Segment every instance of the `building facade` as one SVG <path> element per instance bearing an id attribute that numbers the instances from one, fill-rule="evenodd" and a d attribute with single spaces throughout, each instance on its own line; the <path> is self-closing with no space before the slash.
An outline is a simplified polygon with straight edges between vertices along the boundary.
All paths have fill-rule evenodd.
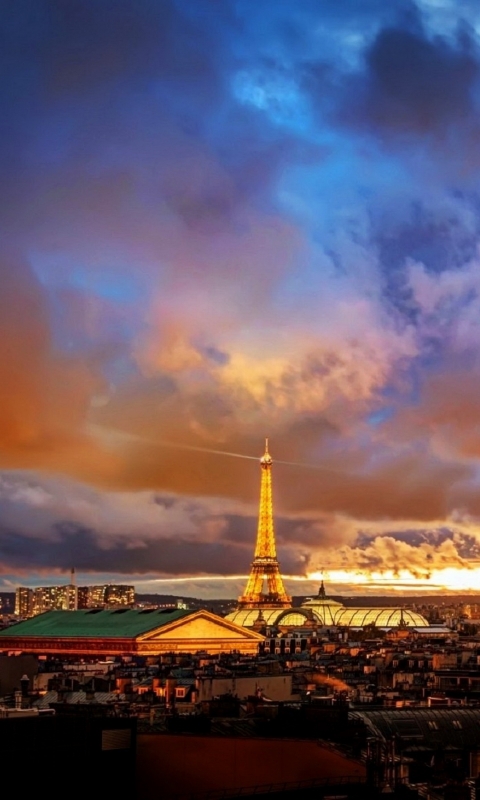
<path id="1" fill-rule="evenodd" d="M 15 595 L 15 615 L 28 618 L 52 610 L 74 610 L 77 606 L 77 587 L 71 584 L 67 585 L 28 588 L 30 587 L 17 587 Z"/>
<path id="2" fill-rule="evenodd" d="M 132 607 L 135 602 L 135 589 L 133 585 L 110 584 L 98 585 L 83 586 L 78 588 L 78 609 L 114 607 Z"/>
<path id="3" fill-rule="evenodd" d="M 71 584 L 39 587 L 32 588 L 26 587 L 17 587 L 15 594 L 15 614 L 20 617 L 27 618 L 53 610 L 72 611 L 78 609 L 133 607 L 135 600 L 135 586 L 115 584 L 84 586 L 77 587 L 72 579 Z"/>
<path id="4" fill-rule="evenodd" d="M 213 654 L 234 652 L 255 655 L 265 640 L 261 634 L 236 625 L 206 610 L 193 611 L 178 609 L 139 609 L 120 608 L 113 610 L 96 609 L 71 611 L 52 611 L 18 623 L 0 632 L 0 653 L 33 653 L 45 655 L 66 655 L 103 657 L 110 656 L 158 656 L 164 653 L 194 653 L 200 651 Z"/>

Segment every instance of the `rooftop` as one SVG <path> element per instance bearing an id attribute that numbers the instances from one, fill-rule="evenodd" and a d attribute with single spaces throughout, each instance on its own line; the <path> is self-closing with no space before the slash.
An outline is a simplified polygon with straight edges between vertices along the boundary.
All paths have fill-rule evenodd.
<path id="1" fill-rule="evenodd" d="M 151 609 L 145 610 L 120 608 L 113 610 L 90 609 L 73 611 L 49 611 L 16 624 L 0 631 L 0 644 L 2 637 L 6 638 L 27 636 L 75 638 L 92 636 L 106 638 L 116 638 L 135 637 L 192 614 L 192 610 L 172 609 Z"/>

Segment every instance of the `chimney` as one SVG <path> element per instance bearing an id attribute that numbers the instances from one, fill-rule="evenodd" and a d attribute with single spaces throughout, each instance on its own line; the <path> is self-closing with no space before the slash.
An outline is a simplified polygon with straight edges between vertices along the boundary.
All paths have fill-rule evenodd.
<path id="1" fill-rule="evenodd" d="M 167 712 L 174 713 L 175 707 L 176 683 L 175 678 L 169 677 L 166 680 L 166 688 L 165 692 L 166 704 L 166 708 Z"/>
<path id="2" fill-rule="evenodd" d="M 28 676 L 29 675 L 24 674 L 20 680 L 21 691 L 22 697 L 27 697 L 28 695 L 29 686 L 30 680 Z"/>

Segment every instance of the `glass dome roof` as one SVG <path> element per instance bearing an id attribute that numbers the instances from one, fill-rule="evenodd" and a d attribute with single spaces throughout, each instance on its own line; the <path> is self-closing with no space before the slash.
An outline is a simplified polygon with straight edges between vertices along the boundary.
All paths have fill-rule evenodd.
<path id="1" fill-rule="evenodd" d="M 314 622 L 324 626 L 364 627 L 371 625 L 378 627 L 425 627 L 429 625 L 428 621 L 420 614 L 411 610 L 398 607 L 376 607 L 348 608 L 335 601 L 329 602 L 327 598 L 316 602 L 310 599 L 305 602 L 302 607 L 289 609 L 269 608 L 238 609 L 227 615 L 226 619 L 244 627 L 252 627 L 257 620 L 261 611 L 265 624 L 298 627 Z M 306 613 L 301 613 L 304 607 Z"/>

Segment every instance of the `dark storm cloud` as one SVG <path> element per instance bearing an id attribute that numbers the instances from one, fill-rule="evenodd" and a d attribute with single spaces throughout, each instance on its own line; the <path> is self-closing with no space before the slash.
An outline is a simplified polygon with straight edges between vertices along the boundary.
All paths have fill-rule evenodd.
<path id="1" fill-rule="evenodd" d="M 391 269 L 403 268 L 408 259 L 420 262 L 428 269 L 437 272 L 462 266 L 473 258 L 477 251 L 478 227 L 473 220 L 469 222 L 461 217 L 460 208 L 433 209 L 417 203 L 412 205 L 406 219 L 397 221 L 385 219 L 379 219 L 374 222 L 375 227 L 374 236 L 379 248 L 379 252 L 382 263 L 389 264 Z"/>
<path id="2" fill-rule="evenodd" d="M 466 533 L 458 533 L 456 536 L 456 542 L 457 550 L 460 556 L 465 559 L 474 559 L 478 560 L 480 557 L 480 544 L 475 537 Z"/>
<path id="3" fill-rule="evenodd" d="M 64 520 L 54 523 L 41 539 L 32 540 L 27 533 L 0 526 L 0 565 L 3 573 L 10 571 L 31 571 L 51 569 L 68 570 L 73 564 L 77 571 L 90 573 L 105 572 L 133 575 L 138 574 L 154 573 L 174 576 L 188 574 L 230 575 L 247 573 L 253 556 L 252 541 L 246 547 L 234 541 L 234 535 L 214 541 L 202 541 L 178 535 L 151 540 L 137 535 L 134 540 L 120 540 L 113 537 L 108 542 L 95 531 L 76 522 Z M 296 573 L 303 568 L 302 557 L 287 553 L 282 560 L 282 565 L 286 573 Z"/>
<path id="4" fill-rule="evenodd" d="M 418 547 L 424 543 L 438 545 L 447 540 L 453 539 L 455 535 L 455 531 L 445 528 L 443 529 L 417 530 L 392 531 L 386 530 L 384 534 L 394 540 L 406 543 L 414 547 Z M 353 545 L 363 548 L 368 546 L 375 534 L 368 534 L 360 532 Z"/>
<path id="5" fill-rule="evenodd" d="M 437 273 L 459 269 L 476 257 L 480 224 L 473 210 L 475 205 L 474 198 L 459 197 L 457 203 L 438 208 L 430 207 L 425 203 L 412 202 L 400 217 L 390 214 L 371 215 L 372 237 L 376 244 L 383 275 L 385 301 L 405 318 L 414 324 L 418 322 L 418 310 L 409 281 L 408 268 L 411 261 L 420 263 L 430 272 Z"/>
<path id="6" fill-rule="evenodd" d="M 6 79 L 0 88 L 2 108 L 8 123 L 3 129 L 9 158 L 5 163 L 5 176 L 11 177 L 13 210 L 19 212 L 15 200 L 29 190 L 48 199 L 47 206 L 59 213 L 66 200 L 73 214 L 87 188 L 90 196 L 102 193 L 105 201 L 109 197 L 108 184 L 113 182 L 112 196 L 122 189 L 133 190 L 132 152 L 125 153 L 129 143 L 132 150 L 150 137 L 139 137 L 140 128 L 147 128 L 161 140 L 173 113 L 180 131 L 219 99 L 222 81 L 220 68 L 216 61 L 224 39 L 218 40 L 202 14 L 195 23 L 179 11 L 173 2 L 114 3 L 74 2 L 66 4 L 49 0 L 2 8 L 0 47 Z M 30 212 L 37 224 L 42 223 L 41 210 L 30 200 Z M 103 187 L 95 186 L 95 175 L 102 177 Z M 124 167 L 114 167 L 124 153 Z"/>
<path id="7" fill-rule="evenodd" d="M 120 86 L 120 91 L 127 91 L 142 81 L 171 78 L 177 91 L 193 91 L 194 86 L 204 89 L 193 100 L 199 103 L 211 102 L 218 79 L 217 71 L 212 68 L 213 56 L 222 46 L 208 17 L 209 3 L 200 3 L 196 15 L 185 14 L 173 0 L 138 0 L 134 6 L 127 0 L 108 1 L 72 0 L 67 4 L 59 0 L 23 0 L 19 3 L 3 3 L 0 38 L 3 65 L 19 67 L 17 80 L 22 87 L 22 79 L 37 91 L 37 100 L 45 104 L 53 103 L 65 96 L 70 101 L 82 94 L 92 95 L 97 87 L 109 87 L 111 92 L 117 91 L 118 81 L 127 77 L 128 85 Z M 217 21 L 228 18 L 228 5 L 219 5 L 216 10 Z"/>
<path id="8" fill-rule="evenodd" d="M 0 34 L 5 81 L 0 90 L 0 102 L 8 123 L 4 128 L 4 191 L 9 190 L 10 201 L 4 212 L 12 233 L 28 219 L 28 235 L 47 247 L 63 247 L 87 228 L 95 240 L 108 233 L 132 243 L 139 238 L 159 241 L 153 226 L 168 208 L 190 228 L 210 235 L 227 225 L 236 208 L 257 193 L 265 200 L 273 177 L 293 157 L 301 161 L 317 157 L 321 149 L 277 128 L 253 106 L 232 102 L 230 83 L 243 62 L 229 44 L 245 35 L 231 5 L 200 2 L 193 8 L 172 1 L 128 3 L 41 0 L 24 4 L 20 12 L 13 6 L 2 10 L 5 23 Z M 118 222 L 124 217 L 128 238 Z M 98 227 L 92 211 L 98 214 L 103 225 Z"/>
<path id="9" fill-rule="evenodd" d="M 275 521 L 275 534 L 276 540 L 280 547 L 292 547 L 317 546 L 322 543 L 323 537 L 322 527 L 317 519 L 290 519 L 277 514 Z M 221 533 L 221 539 L 230 542 L 241 543 L 250 548 L 252 555 L 255 546 L 258 521 L 257 517 L 253 517 L 227 514 L 221 517 L 226 524 Z M 291 556 L 286 555 L 291 564 Z M 281 559 L 283 566 L 284 558 Z"/>
<path id="10" fill-rule="evenodd" d="M 42 541 L 41 546 L 32 547 L 32 540 L 17 531 L 0 530 L 0 557 L 3 570 L 33 570 L 47 568 L 66 570 L 74 563 L 76 570 L 88 572 L 116 572 L 128 574 L 155 572 L 176 575 L 187 573 L 198 574 L 204 571 L 203 567 L 207 568 L 209 573 L 229 574 L 229 565 L 238 565 L 238 570 L 246 570 L 249 562 L 248 554 L 241 549 L 227 544 L 186 541 L 181 538 L 144 542 L 138 545 L 130 543 L 117 544 L 113 542 L 108 547 L 100 546 L 96 533 L 73 522 L 59 522 L 53 526 L 54 541 Z"/>
<path id="11" fill-rule="evenodd" d="M 420 29 L 388 28 L 380 31 L 365 57 L 365 72 L 352 79 L 341 115 L 345 122 L 358 129 L 366 129 L 379 138 L 400 137 L 431 137 L 438 142 L 446 142 L 450 131 L 461 128 L 475 120 L 475 105 L 474 92 L 477 87 L 479 72 L 478 53 L 469 34 L 465 31 L 453 44 L 438 36 L 431 39 Z"/>

